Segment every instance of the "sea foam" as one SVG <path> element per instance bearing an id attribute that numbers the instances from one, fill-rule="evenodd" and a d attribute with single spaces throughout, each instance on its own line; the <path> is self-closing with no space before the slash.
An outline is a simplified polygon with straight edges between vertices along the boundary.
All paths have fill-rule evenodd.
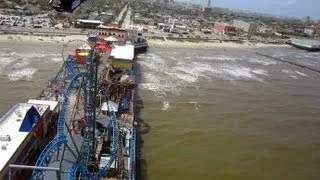
<path id="1" fill-rule="evenodd" d="M 8 74 L 8 78 L 12 81 L 17 81 L 24 78 L 28 80 L 32 79 L 34 73 L 35 74 L 37 71 L 37 69 L 33 68 L 26 68 L 22 69 L 13 71 Z"/>

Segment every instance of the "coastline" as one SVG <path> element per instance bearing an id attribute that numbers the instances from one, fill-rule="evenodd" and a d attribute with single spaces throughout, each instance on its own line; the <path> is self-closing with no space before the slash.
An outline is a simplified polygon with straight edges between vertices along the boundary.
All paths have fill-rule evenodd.
<path id="1" fill-rule="evenodd" d="M 1 34 L 0 37 L 0 43 L 3 42 L 12 42 L 31 43 L 46 43 L 59 44 L 63 44 L 70 41 L 77 40 L 87 40 L 87 36 L 83 35 L 75 35 L 57 36 L 43 36 L 27 35 L 9 34 Z"/>
<path id="2" fill-rule="evenodd" d="M 191 48 L 202 49 L 221 48 L 226 48 L 245 49 L 256 48 L 275 47 L 288 47 L 288 45 L 284 44 L 276 44 L 258 43 L 254 44 L 249 42 L 240 43 L 230 42 L 224 42 L 220 43 L 219 41 L 211 42 L 194 42 L 182 41 L 166 40 L 168 41 L 150 39 L 149 38 L 148 43 L 149 47 L 157 48 L 161 47 L 180 48 Z"/>
<path id="3" fill-rule="evenodd" d="M 174 48 L 189 48 L 202 49 L 221 48 L 225 48 L 248 49 L 254 48 L 275 47 L 288 47 L 288 44 L 276 44 L 258 43 L 254 44 L 249 42 L 240 43 L 230 42 L 224 42 L 226 41 L 221 42 L 217 41 L 205 42 L 201 41 L 197 42 L 166 40 L 148 39 L 148 43 L 149 47 L 154 48 L 161 48 L 165 47 Z M 49 36 L 28 35 L 10 34 L 0 34 L 0 43 L 4 42 L 7 43 L 11 42 L 30 43 L 40 43 L 63 44 L 75 40 L 86 40 L 88 36 L 84 35 L 76 35 L 54 36 L 55 35 Z"/>

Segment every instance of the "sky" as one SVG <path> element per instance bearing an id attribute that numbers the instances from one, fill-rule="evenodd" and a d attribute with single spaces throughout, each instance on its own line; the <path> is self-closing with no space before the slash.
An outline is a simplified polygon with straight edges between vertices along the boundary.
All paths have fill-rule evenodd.
<path id="1" fill-rule="evenodd" d="M 229 8 L 243 10 L 248 10 L 254 12 L 259 12 L 271 14 L 276 15 L 292 17 L 302 17 L 309 16 L 315 20 L 320 19 L 320 0 L 211 0 L 211 4 L 214 6 L 219 7 Z M 191 1 L 189 2 L 204 4 L 205 0 L 182 0 L 185 1 Z"/>

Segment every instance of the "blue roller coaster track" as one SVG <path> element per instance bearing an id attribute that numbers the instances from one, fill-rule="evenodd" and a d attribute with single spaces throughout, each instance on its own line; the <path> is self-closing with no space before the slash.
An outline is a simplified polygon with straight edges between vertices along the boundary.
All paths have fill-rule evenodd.
<path id="1" fill-rule="evenodd" d="M 135 158 L 136 154 L 136 130 L 137 129 L 133 128 L 132 139 L 131 138 L 130 149 L 130 165 L 129 180 L 135 180 L 135 174 L 136 176 L 135 172 L 136 156 Z"/>
<path id="2" fill-rule="evenodd" d="M 66 60 L 65 65 L 66 68 L 68 73 L 69 72 L 72 76 L 73 74 L 73 76 L 79 73 L 79 71 L 75 62 L 75 58 L 71 56 L 68 56 L 70 57 Z"/>
<path id="3" fill-rule="evenodd" d="M 36 166 L 46 167 L 49 164 L 52 157 L 55 153 L 63 144 L 67 143 L 66 134 L 66 130 L 65 125 L 68 114 L 68 111 L 70 104 L 71 89 L 72 89 L 74 84 L 77 83 L 78 79 L 84 75 L 86 75 L 83 73 L 79 73 L 73 77 L 66 89 L 64 93 L 64 99 L 62 103 L 61 110 L 58 120 L 57 127 L 57 137 L 50 142 L 44 149 L 41 153 L 36 163 Z M 32 179 L 40 179 L 42 178 L 40 177 L 44 175 L 44 171 L 34 170 L 32 174 Z"/>
<path id="4" fill-rule="evenodd" d="M 115 159 L 116 159 L 118 150 L 119 142 L 119 127 L 118 122 L 116 118 L 115 112 L 113 110 L 111 113 L 111 120 L 113 131 L 113 151 L 112 149 L 110 159 L 106 166 L 99 170 L 99 172 L 93 176 L 93 180 L 99 180 L 102 176 L 106 176 L 108 173 L 111 165 Z"/>
<path id="5" fill-rule="evenodd" d="M 80 162 L 75 162 L 69 170 L 68 179 L 73 180 L 80 178 L 81 179 L 92 179 L 97 180 L 104 176 L 108 174 L 111 165 L 116 158 L 118 150 L 119 142 L 119 127 L 115 112 L 114 111 L 110 112 L 111 114 L 111 121 L 113 132 L 113 150 L 112 148 L 110 159 L 106 166 L 100 169 L 96 174 L 90 173 L 87 168 L 87 164 L 90 157 L 90 154 L 94 148 L 91 145 L 90 140 L 92 140 L 92 136 L 94 136 L 92 132 L 92 125 L 94 121 L 92 114 L 95 108 L 94 107 L 93 100 L 94 90 L 93 86 L 94 82 L 94 68 L 96 59 L 94 49 L 90 52 L 91 56 L 88 57 L 87 69 L 87 73 L 79 73 L 73 60 L 69 58 L 64 64 L 69 74 L 74 75 L 73 76 L 67 87 L 65 89 L 63 93 L 63 100 L 60 113 L 58 120 L 57 127 L 57 134 L 56 138 L 51 141 L 43 150 L 40 155 L 36 163 L 36 166 L 41 167 L 47 167 L 50 163 L 51 159 L 55 153 L 59 150 L 61 146 L 68 143 L 67 137 L 68 131 L 66 127 L 66 121 L 68 117 L 68 113 L 70 104 L 71 91 L 74 86 L 79 82 L 79 78 L 84 78 L 86 82 L 85 115 L 87 122 L 85 137 L 81 153 Z M 43 179 L 44 177 L 44 171 L 37 170 L 33 170 L 32 175 L 32 180 Z M 129 156 L 134 156 L 135 152 L 133 151 Z M 132 160 L 136 158 L 131 158 Z M 133 163 L 134 161 L 130 162 Z"/>
<path id="6" fill-rule="evenodd" d="M 101 169 L 94 175 L 89 172 L 86 167 L 86 166 L 81 163 L 74 163 L 71 167 L 69 171 L 68 178 L 70 180 L 76 180 L 77 178 L 77 174 L 80 174 L 80 179 L 88 179 L 99 180 L 102 176 L 106 176 L 108 173 L 111 165 L 116 158 L 117 156 L 119 141 L 119 133 L 118 122 L 114 111 L 112 111 L 111 114 L 111 120 L 113 131 L 113 147 L 114 147 L 111 153 L 110 159 L 107 164 L 106 166 Z"/>

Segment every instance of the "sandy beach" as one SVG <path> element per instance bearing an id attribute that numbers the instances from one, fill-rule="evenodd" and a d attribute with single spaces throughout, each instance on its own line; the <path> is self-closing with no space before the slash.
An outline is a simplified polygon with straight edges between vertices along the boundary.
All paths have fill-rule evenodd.
<path id="1" fill-rule="evenodd" d="M 151 48 L 154 47 L 163 47 L 186 48 L 194 48 L 198 49 L 207 48 L 249 48 L 272 47 L 283 47 L 288 45 L 282 44 L 269 44 L 259 43 L 255 44 L 248 42 L 242 43 L 244 44 L 229 42 L 223 42 L 221 43 L 217 41 L 218 42 L 199 42 L 177 41 L 169 40 L 165 41 L 152 39 L 148 39 L 148 43 Z M 84 35 L 67 35 L 63 37 L 57 36 L 44 36 L 22 35 L 17 35 L 3 34 L 1 35 L 0 36 L 0 42 L 17 41 L 15 42 L 39 43 L 43 42 L 44 43 L 49 43 L 62 44 L 66 43 L 70 41 L 78 40 L 82 40 L 86 41 L 88 36 Z"/>
<path id="2" fill-rule="evenodd" d="M 59 44 L 59 43 L 63 44 L 70 41 L 77 40 L 82 40 L 86 41 L 87 40 L 87 36 L 83 35 L 68 35 L 63 37 L 57 36 L 41 36 L 23 35 L 11 35 L 8 34 L 4 35 L 0 35 L 0 44 L 1 42 L 16 41 L 26 43 L 37 43 L 41 42 L 48 43 L 52 43 Z"/>
<path id="3" fill-rule="evenodd" d="M 221 43 L 217 41 L 218 42 L 190 42 L 186 41 L 182 42 L 169 40 L 165 41 L 151 39 L 149 40 L 148 41 L 148 45 L 151 47 L 172 47 L 179 48 L 177 47 L 184 48 L 194 48 L 198 49 L 205 48 L 253 48 L 272 47 L 283 47 L 288 46 L 285 44 L 269 44 L 259 43 L 255 44 L 248 42 L 243 43 L 243 44 L 231 42 L 223 42 Z"/>

